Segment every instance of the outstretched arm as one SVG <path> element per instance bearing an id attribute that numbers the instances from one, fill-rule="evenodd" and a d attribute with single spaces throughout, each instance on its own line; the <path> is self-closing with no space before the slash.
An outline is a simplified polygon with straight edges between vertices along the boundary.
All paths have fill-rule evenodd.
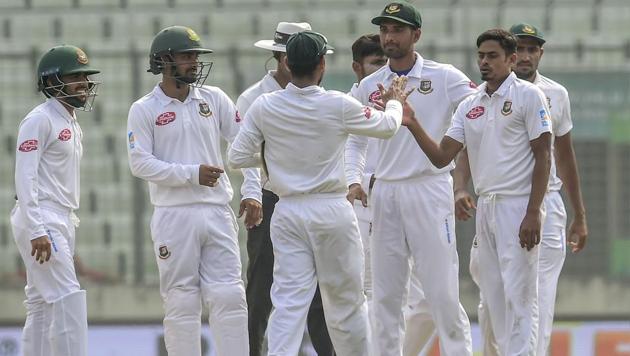
<path id="1" fill-rule="evenodd" d="M 448 136 L 444 136 L 439 144 L 434 141 L 425 131 L 416 119 L 407 126 L 418 144 L 430 160 L 437 168 L 441 168 L 449 164 L 463 147 L 462 143 Z"/>

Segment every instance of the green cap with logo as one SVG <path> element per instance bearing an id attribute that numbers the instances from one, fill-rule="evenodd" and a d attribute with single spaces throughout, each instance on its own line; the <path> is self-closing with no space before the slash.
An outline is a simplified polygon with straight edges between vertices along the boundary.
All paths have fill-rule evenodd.
<path id="1" fill-rule="evenodd" d="M 290 65 L 301 63 L 313 63 L 321 56 L 332 52 L 335 49 L 329 45 L 325 36 L 316 32 L 308 30 L 292 34 L 287 41 L 286 48 L 287 60 Z"/>
<path id="2" fill-rule="evenodd" d="M 518 37 L 529 37 L 533 38 L 537 40 L 541 46 L 546 42 L 543 36 L 543 34 L 539 29 L 532 25 L 526 23 L 514 24 L 510 29 L 510 33 Z"/>
<path id="3" fill-rule="evenodd" d="M 418 10 L 410 4 L 405 2 L 395 2 L 387 5 L 381 13 L 381 15 L 374 18 L 370 21 L 375 25 L 379 25 L 386 20 L 393 20 L 416 28 L 420 28 L 422 24 L 421 16 Z"/>

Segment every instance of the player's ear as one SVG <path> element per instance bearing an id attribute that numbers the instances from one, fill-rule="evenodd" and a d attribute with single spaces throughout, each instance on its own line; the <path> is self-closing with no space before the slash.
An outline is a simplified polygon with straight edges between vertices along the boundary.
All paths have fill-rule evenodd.
<path id="1" fill-rule="evenodd" d="M 353 61 L 352 64 L 352 69 L 354 73 L 358 76 L 361 74 L 361 64 L 359 62 Z"/>
<path id="2" fill-rule="evenodd" d="M 544 53 L 544 49 L 541 45 L 540 50 L 540 56 L 542 59 L 542 57 Z"/>

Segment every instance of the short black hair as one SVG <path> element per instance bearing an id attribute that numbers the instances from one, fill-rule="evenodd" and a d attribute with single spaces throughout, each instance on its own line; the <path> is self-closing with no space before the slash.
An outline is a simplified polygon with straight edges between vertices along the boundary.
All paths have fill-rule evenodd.
<path id="1" fill-rule="evenodd" d="M 311 62 L 307 62 L 293 63 L 288 62 L 288 66 L 293 77 L 302 77 L 311 76 L 324 55 L 320 55 L 322 56 L 317 57 L 315 61 Z"/>
<path id="2" fill-rule="evenodd" d="M 353 61 L 357 62 L 361 62 L 364 58 L 373 55 L 385 56 L 380 43 L 380 34 L 366 34 L 358 38 L 352 45 L 352 49 Z"/>
<path id="3" fill-rule="evenodd" d="M 493 40 L 498 42 L 508 56 L 516 53 L 517 47 L 517 40 L 516 36 L 509 32 L 505 30 L 496 28 L 498 29 L 491 29 L 484 32 L 477 38 L 477 48 L 479 48 L 484 41 Z"/>

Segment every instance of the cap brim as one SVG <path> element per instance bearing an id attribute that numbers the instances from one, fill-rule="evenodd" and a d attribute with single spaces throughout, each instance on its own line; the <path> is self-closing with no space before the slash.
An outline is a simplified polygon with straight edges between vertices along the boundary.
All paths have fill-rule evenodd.
<path id="1" fill-rule="evenodd" d="M 327 50 L 325 54 L 333 54 L 334 52 L 334 47 L 330 46 L 331 45 L 326 44 L 326 50 Z"/>
<path id="2" fill-rule="evenodd" d="M 521 37 L 526 37 L 531 38 L 537 41 L 542 45 L 547 41 L 542 38 L 534 35 L 524 34 L 514 34 L 515 36 L 520 38 Z"/>
<path id="3" fill-rule="evenodd" d="M 286 52 L 286 45 L 278 44 L 276 43 L 272 40 L 259 40 L 253 45 L 256 46 L 256 47 L 272 51 L 282 52 Z"/>
<path id="4" fill-rule="evenodd" d="M 390 20 L 408 25 L 415 27 L 417 27 L 416 24 L 403 20 L 397 17 L 391 16 L 377 16 L 371 20 L 371 23 L 375 25 L 379 25 L 385 20 Z"/>
<path id="5" fill-rule="evenodd" d="M 192 48 L 190 49 L 181 50 L 177 51 L 173 51 L 176 53 L 192 52 L 204 54 L 202 53 L 213 53 L 213 50 L 202 48 Z"/>
<path id="6" fill-rule="evenodd" d="M 82 68 L 67 72 L 66 75 L 71 74 L 82 73 L 87 75 L 91 75 L 100 73 L 101 71 L 96 69 L 88 68 L 89 69 Z"/>

